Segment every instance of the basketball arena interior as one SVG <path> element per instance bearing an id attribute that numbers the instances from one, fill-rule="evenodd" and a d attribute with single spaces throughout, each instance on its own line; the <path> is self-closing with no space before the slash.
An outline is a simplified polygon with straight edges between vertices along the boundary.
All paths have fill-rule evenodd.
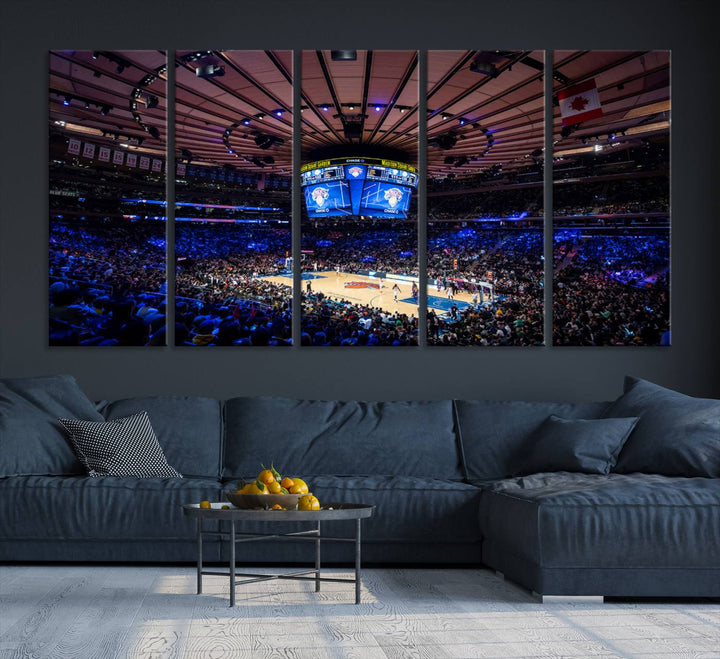
<path id="1" fill-rule="evenodd" d="M 49 56 L 49 265 L 50 345 L 76 346 L 334 346 L 657 346 L 670 344 L 670 51 L 482 51 L 476 50 L 220 51 L 129 51 L 56 51 Z M 590 103 L 565 110 L 564 99 L 581 85 Z M 552 315 L 552 334 L 545 335 L 547 314 Z"/>

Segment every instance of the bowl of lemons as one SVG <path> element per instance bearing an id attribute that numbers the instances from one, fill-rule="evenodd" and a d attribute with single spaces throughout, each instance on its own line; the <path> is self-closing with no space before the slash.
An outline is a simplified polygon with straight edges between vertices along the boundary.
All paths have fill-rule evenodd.
<path id="1" fill-rule="evenodd" d="M 226 493 L 226 497 L 234 507 L 242 509 L 287 510 L 320 510 L 320 505 L 316 498 L 310 494 L 307 483 L 299 477 L 282 476 L 272 465 L 269 469 L 261 465 L 262 469 L 256 479 L 239 483 L 237 489 Z"/>

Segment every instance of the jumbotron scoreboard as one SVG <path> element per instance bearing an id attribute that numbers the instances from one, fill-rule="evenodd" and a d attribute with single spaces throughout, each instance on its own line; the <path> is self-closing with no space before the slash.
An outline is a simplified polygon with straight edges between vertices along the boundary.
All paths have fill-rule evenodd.
<path id="1" fill-rule="evenodd" d="M 301 167 L 302 184 L 308 216 L 312 218 L 339 216 L 361 216 L 405 219 L 407 215 L 413 190 L 417 188 L 417 170 L 410 165 L 392 160 L 353 157 L 355 158 L 337 158 L 309 163 Z"/>

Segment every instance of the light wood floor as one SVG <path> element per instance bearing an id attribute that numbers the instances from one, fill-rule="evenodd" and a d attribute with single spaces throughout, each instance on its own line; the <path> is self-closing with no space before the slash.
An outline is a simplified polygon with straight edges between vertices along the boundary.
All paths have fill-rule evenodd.
<path id="1" fill-rule="evenodd" d="M 244 657 L 301 659 L 338 658 L 370 659 L 472 657 L 590 657 L 595 656 L 655 658 L 688 657 L 699 659 L 720 657 L 720 602 L 604 602 L 573 599 L 540 603 L 526 591 L 484 570 L 364 569 L 363 603 L 356 607 L 352 585 L 325 583 L 319 595 L 309 582 L 271 581 L 238 587 L 238 606 L 229 609 L 227 579 L 205 576 L 205 595 L 195 595 L 195 569 L 188 567 L 0 566 L 0 658 L 28 657 L 56 659 L 175 658 L 235 659 Z M 326 571 L 349 577 L 351 572 L 333 568 Z"/>
<path id="2" fill-rule="evenodd" d="M 353 303 L 375 307 L 391 313 L 398 312 L 418 317 L 418 307 L 415 303 L 401 301 L 411 299 L 412 291 L 412 283 L 392 280 L 380 280 L 366 276 L 330 271 L 313 272 L 318 278 L 310 280 L 313 292 L 321 292 L 327 297 L 337 300 L 346 300 Z M 345 288 L 351 282 L 370 282 L 383 285 L 380 289 L 372 288 Z M 267 280 L 277 284 L 291 285 L 291 280 L 286 277 L 267 277 Z M 428 285 L 427 289 L 428 295 L 446 298 L 446 291 L 438 292 L 434 285 Z M 472 299 L 470 294 L 466 292 L 458 292 L 455 296 L 455 300 L 471 303 Z M 398 301 L 394 300 L 392 288 L 396 282 L 399 287 Z M 306 279 L 302 283 L 302 291 L 305 292 Z"/>

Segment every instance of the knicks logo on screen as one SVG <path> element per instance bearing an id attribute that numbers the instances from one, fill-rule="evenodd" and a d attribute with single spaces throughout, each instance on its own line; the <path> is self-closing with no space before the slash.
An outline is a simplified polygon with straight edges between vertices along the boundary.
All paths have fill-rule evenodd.
<path id="1" fill-rule="evenodd" d="M 312 190 L 311 196 L 314 202 L 318 208 L 322 208 L 326 202 L 329 197 L 329 190 L 323 187 L 319 187 Z"/>
<path id="2" fill-rule="evenodd" d="M 384 192 L 384 199 L 387 201 L 390 208 L 395 208 L 402 200 L 404 195 L 402 190 L 396 187 L 388 189 Z"/>

